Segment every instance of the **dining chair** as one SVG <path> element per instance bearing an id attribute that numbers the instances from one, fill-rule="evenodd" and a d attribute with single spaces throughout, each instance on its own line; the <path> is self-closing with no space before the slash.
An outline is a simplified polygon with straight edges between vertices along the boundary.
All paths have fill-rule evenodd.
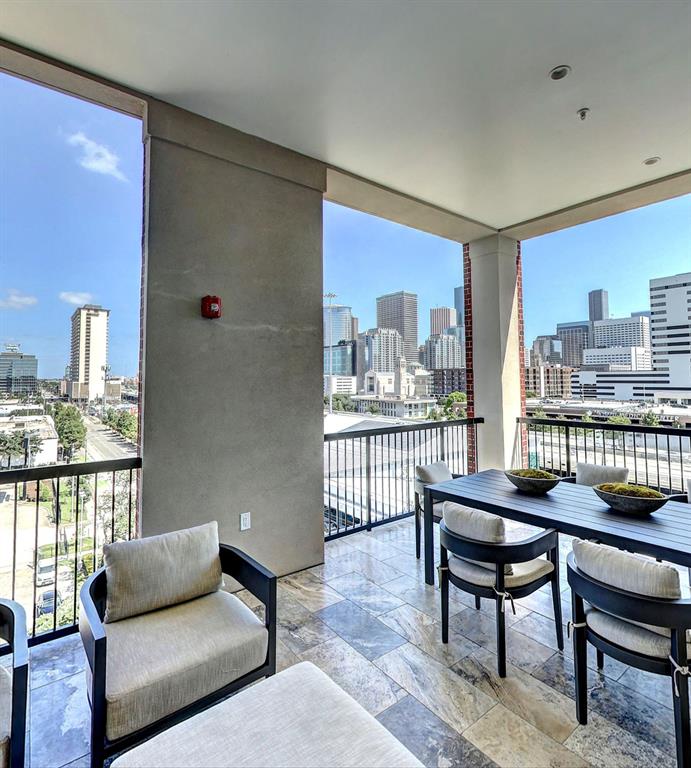
<path id="1" fill-rule="evenodd" d="M 576 710 L 578 723 L 587 725 L 587 642 L 597 649 L 599 667 L 605 655 L 640 670 L 670 677 L 675 721 L 677 761 L 679 768 L 687 768 L 691 763 L 691 730 L 689 714 L 689 655 L 691 651 L 691 599 L 683 599 L 678 571 L 671 566 L 606 546 L 576 539 L 567 560 L 567 578 L 572 591 L 573 620 L 568 625 L 573 634 L 576 687 Z"/>
<path id="2" fill-rule="evenodd" d="M 0 665 L 0 768 L 24 768 L 25 760 L 26 721 L 29 656 L 25 612 L 21 605 L 11 600 L 0 599 L 0 638 L 8 643 L 12 656 L 12 664 L 10 670 Z"/>
<path id="3" fill-rule="evenodd" d="M 416 558 L 421 559 L 421 535 L 424 493 L 424 489 L 428 485 L 444 482 L 462 476 L 451 472 L 445 461 L 439 461 L 426 465 L 419 465 L 415 467 L 415 492 L 414 496 L 415 516 Z M 434 502 L 433 507 L 433 522 L 440 522 L 442 515 L 442 502 Z"/>
<path id="4" fill-rule="evenodd" d="M 581 485 L 592 486 L 604 483 L 623 483 L 627 482 L 629 471 L 627 467 L 618 467 L 593 464 L 579 462 L 576 466 L 576 472 L 574 476 L 563 478 L 563 482 L 568 482 Z"/>
<path id="5" fill-rule="evenodd" d="M 448 643 L 449 602 L 449 583 L 476 597 L 476 607 L 482 597 L 495 600 L 496 618 L 497 665 L 499 677 L 506 677 L 506 649 L 505 616 L 507 599 L 515 613 L 514 601 L 533 593 L 547 583 L 551 583 L 558 649 L 563 650 L 563 633 L 559 583 L 559 543 L 557 530 L 547 529 L 523 540 L 506 542 L 504 518 L 446 500 L 443 504 L 443 519 L 440 525 L 440 578 L 442 629 L 442 643 Z"/>

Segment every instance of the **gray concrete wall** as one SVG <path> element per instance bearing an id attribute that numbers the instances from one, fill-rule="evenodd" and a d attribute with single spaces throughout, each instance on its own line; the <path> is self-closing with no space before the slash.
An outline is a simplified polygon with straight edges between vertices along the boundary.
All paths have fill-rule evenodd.
<path id="1" fill-rule="evenodd" d="M 326 171 L 320 163 L 167 105 L 151 101 L 148 118 L 148 173 L 144 339 L 143 466 L 141 497 L 141 534 L 150 535 L 217 519 L 222 540 L 238 546 L 281 575 L 323 561 L 322 342 L 322 193 Z M 199 316 L 200 297 L 217 293 L 223 300 L 223 319 L 206 321 Z M 239 531 L 239 514 L 251 511 L 252 529 Z"/>

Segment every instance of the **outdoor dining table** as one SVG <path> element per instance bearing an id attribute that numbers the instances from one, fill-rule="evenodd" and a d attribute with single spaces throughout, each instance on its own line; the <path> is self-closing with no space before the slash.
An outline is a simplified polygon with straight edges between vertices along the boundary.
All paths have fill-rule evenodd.
<path id="1" fill-rule="evenodd" d="M 647 555 L 691 568 L 691 505 L 679 502 L 670 501 L 657 511 L 647 517 L 632 517 L 616 513 L 598 497 L 591 487 L 562 482 L 544 496 L 532 496 L 518 491 L 501 470 L 492 469 L 427 486 L 424 495 L 424 552 L 425 582 L 434 585 L 433 502 L 447 500 L 492 513 L 505 518 L 538 527 L 555 529 L 561 533 L 586 539 L 592 539 L 628 551 Z"/>

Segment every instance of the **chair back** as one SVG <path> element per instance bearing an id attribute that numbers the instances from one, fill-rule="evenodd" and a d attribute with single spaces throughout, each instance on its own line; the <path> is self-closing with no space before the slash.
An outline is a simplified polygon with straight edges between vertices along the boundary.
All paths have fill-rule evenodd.
<path id="1" fill-rule="evenodd" d="M 415 467 L 415 492 L 422 498 L 425 486 L 452 480 L 453 476 L 446 462 L 442 461 L 438 461 L 427 465 L 419 465 Z"/>
<path id="2" fill-rule="evenodd" d="M 25 758 L 26 716 L 28 693 L 28 675 L 29 655 L 25 612 L 21 605 L 13 601 L 0 599 L 0 637 L 8 642 L 13 655 L 11 683 L 11 702 L 0 702 L 0 712 L 4 710 L 10 714 L 9 733 L 9 768 L 24 768 Z M 0 674 L 9 674 L 4 670 L 0 670 Z"/>
<path id="3" fill-rule="evenodd" d="M 625 467 L 615 467 L 584 463 L 578 463 L 576 469 L 576 483 L 580 485 L 594 486 L 603 483 L 623 483 L 627 482 L 629 470 Z"/>

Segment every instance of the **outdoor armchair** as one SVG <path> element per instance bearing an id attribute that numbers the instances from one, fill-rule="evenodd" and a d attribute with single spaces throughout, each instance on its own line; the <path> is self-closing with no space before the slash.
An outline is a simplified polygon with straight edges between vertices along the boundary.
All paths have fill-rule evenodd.
<path id="1" fill-rule="evenodd" d="M 12 664 L 11 671 L 0 665 L 0 768 L 24 768 L 25 754 L 26 718 L 29 658 L 25 611 L 16 601 L 0 599 L 0 638 L 6 641 L 12 654 Z"/>
<path id="2" fill-rule="evenodd" d="M 104 546 L 104 567 L 92 575 L 81 588 L 80 631 L 87 657 L 87 685 L 92 712 L 91 737 L 91 763 L 94 768 L 102 766 L 104 759 L 185 719 L 252 682 L 276 673 L 276 576 L 237 548 L 219 543 L 216 522 L 201 526 L 143 539 Z M 264 622 L 238 598 L 221 588 L 223 573 L 238 582 L 264 604 Z"/>

